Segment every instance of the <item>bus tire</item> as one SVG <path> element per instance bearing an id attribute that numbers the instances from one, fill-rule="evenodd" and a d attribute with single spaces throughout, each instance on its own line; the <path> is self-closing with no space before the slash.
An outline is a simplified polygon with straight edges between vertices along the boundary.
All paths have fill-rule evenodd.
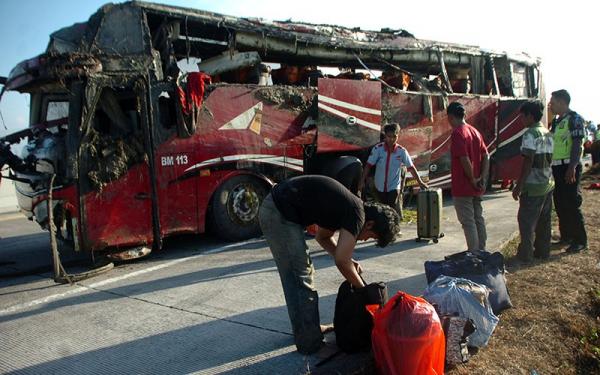
<path id="1" fill-rule="evenodd" d="M 268 192 L 267 184 L 252 175 L 237 175 L 229 179 L 219 186 L 212 199 L 211 220 L 211 224 L 212 232 L 220 238 L 227 241 L 236 241 L 243 240 L 259 236 L 261 232 L 258 219 L 258 214 L 261 203 Z"/>

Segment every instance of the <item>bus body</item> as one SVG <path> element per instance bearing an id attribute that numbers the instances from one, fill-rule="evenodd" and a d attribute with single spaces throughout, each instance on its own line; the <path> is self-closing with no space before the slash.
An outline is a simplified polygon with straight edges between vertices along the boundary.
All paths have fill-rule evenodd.
<path id="1" fill-rule="evenodd" d="M 261 202 L 273 184 L 300 173 L 321 173 L 344 156 L 355 156 L 365 162 L 371 146 L 379 142 L 382 124 L 394 122 L 401 125 L 400 143 L 408 149 L 420 174 L 434 186 L 450 186 L 450 128 L 445 114 L 448 102 L 459 101 L 467 108 L 467 121 L 480 129 L 492 154 L 491 179 L 516 178 L 520 161 L 518 144 L 524 130 L 518 114 L 521 103 L 532 98 L 544 99 L 538 60 L 523 55 L 515 57 L 467 46 L 419 40 L 403 30 L 364 31 L 342 27 L 238 18 L 197 10 L 139 2 L 104 6 L 86 22 L 53 32 L 46 53 L 15 66 L 2 89 L 30 94 L 30 127 L 0 139 L 4 162 L 11 167 L 21 211 L 48 229 L 48 197 L 52 189 L 52 207 L 59 238 L 81 251 L 117 251 L 135 246 L 161 247 L 163 238 L 177 233 L 201 233 L 209 229 L 229 241 L 258 235 L 257 213 Z M 24 138 L 28 140 L 19 161 L 7 151 L 7 146 Z M 181 66 L 192 60 L 200 71 L 183 74 Z M 326 69 L 336 69 L 338 74 L 325 74 Z"/>

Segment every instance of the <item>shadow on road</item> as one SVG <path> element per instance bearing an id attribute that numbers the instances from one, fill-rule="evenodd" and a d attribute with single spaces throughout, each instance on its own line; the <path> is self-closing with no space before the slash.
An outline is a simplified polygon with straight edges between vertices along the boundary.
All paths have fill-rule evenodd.
<path id="1" fill-rule="evenodd" d="M 93 291 L 91 295 L 97 297 L 90 298 L 77 295 L 46 303 L 36 308 L 30 310 L 0 315 L 0 323 L 12 320 L 45 313 L 68 306 L 117 298 L 127 298 L 142 294 L 152 293 L 202 283 L 261 273 L 276 272 L 274 260 L 268 255 L 261 260 L 238 263 L 231 262 L 225 265 L 151 280 L 103 290 Z M 398 253 L 418 247 L 428 246 L 426 243 L 416 243 L 411 238 L 393 244 L 384 249 L 371 246 L 359 248 L 355 251 L 362 260 Z M 311 256 L 316 270 L 335 266 L 333 258 L 323 250 L 311 251 Z M 245 252 L 247 247 L 233 243 L 231 248 L 224 251 L 222 253 L 239 251 L 241 246 Z M 264 248 L 267 244 L 262 240 L 256 240 L 254 252 L 259 248 Z M 21 278 L 23 283 L 32 282 L 31 278 Z M 194 256 L 194 254 L 185 253 L 189 256 Z M 174 258 L 179 254 L 171 254 Z"/>
<path id="2" fill-rule="evenodd" d="M 42 373 L 70 373 L 116 371 L 123 373 L 154 373 L 158 372 L 176 374 L 199 372 L 221 373 L 225 372 L 263 374 L 277 373 L 304 374 L 310 361 L 313 367 L 316 359 L 307 359 L 293 350 L 293 338 L 291 334 L 285 305 L 272 308 L 263 308 L 223 318 L 214 318 L 201 313 L 189 312 L 204 322 L 187 327 L 176 329 L 126 342 L 67 356 L 21 369 L 19 373 L 27 374 Z M 415 290 L 416 281 L 421 281 L 422 275 L 392 281 L 388 285 L 391 297 L 399 289 L 417 294 L 421 292 Z M 111 292 L 100 292 L 78 297 L 80 303 L 88 303 L 104 301 L 109 302 L 119 297 Z M 109 332 L 81 332 L 81 340 L 85 342 L 96 342 L 93 335 L 102 342 L 114 340 L 119 335 Z M 320 299 L 321 321 L 328 322 L 323 316 L 332 316 L 336 295 L 328 295 Z M 69 300 L 53 303 L 53 309 L 70 304 Z M 284 328 L 268 326 L 268 322 L 284 322 Z"/>

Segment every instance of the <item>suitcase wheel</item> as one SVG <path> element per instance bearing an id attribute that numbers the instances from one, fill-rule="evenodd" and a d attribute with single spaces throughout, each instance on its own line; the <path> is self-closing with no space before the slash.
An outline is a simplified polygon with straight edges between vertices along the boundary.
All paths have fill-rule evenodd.
<path id="1" fill-rule="evenodd" d="M 439 242 L 437 237 L 434 237 L 433 240 L 433 242 L 437 244 Z"/>
<path id="2" fill-rule="evenodd" d="M 442 238 L 446 235 L 442 232 L 441 232 L 438 237 L 438 238 Z"/>

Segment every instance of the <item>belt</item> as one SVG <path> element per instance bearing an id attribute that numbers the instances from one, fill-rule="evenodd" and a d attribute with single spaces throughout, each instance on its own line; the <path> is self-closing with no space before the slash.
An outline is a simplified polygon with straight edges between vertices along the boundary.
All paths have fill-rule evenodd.
<path id="1" fill-rule="evenodd" d="M 570 159 L 559 159 L 557 160 L 553 160 L 552 162 L 552 166 L 567 165 L 571 164 L 570 163 Z"/>

